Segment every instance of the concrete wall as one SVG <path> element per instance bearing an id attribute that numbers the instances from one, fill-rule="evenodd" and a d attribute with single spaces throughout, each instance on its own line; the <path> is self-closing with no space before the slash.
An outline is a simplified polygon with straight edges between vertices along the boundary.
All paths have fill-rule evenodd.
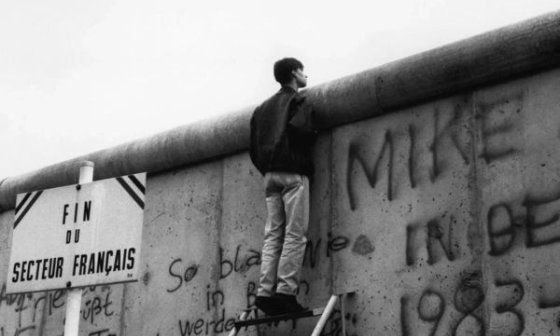
<path id="1" fill-rule="evenodd" d="M 560 261 L 556 260 L 560 253 L 560 69 L 556 69 L 454 95 L 330 129 L 322 134 L 314 154 L 317 171 L 312 183 L 311 224 L 299 299 L 311 307 L 323 305 L 331 293 L 354 289 L 357 294 L 347 301 L 348 313 L 343 317 L 338 310 L 329 322 L 323 335 L 340 335 L 342 319 L 346 322 L 350 335 L 512 335 L 560 335 Z M 82 308 L 81 335 L 225 335 L 237 313 L 253 303 L 266 212 L 262 180 L 244 151 L 148 175 L 142 254 L 142 275 L 139 282 L 85 289 Z M 63 335 L 65 291 L 16 295 L 4 294 L 11 239 L 13 209 L 0 213 L 0 336 L 23 335 Z M 308 335 L 313 328 L 313 319 L 270 326 L 250 327 L 243 335 Z"/>
<path id="2" fill-rule="evenodd" d="M 333 139 L 333 204 L 332 232 L 352 238 L 367 237 L 375 251 L 363 256 L 358 248 L 347 249 L 335 254 L 335 284 L 360 287 L 353 311 L 359 318 L 352 326 L 358 335 L 560 335 L 560 265 L 556 257 L 560 252 L 560 223 L 558 219 L 560 196 L 560 71 L 556 71 L 404 110 L 392 115 L 335 129 Z"/>

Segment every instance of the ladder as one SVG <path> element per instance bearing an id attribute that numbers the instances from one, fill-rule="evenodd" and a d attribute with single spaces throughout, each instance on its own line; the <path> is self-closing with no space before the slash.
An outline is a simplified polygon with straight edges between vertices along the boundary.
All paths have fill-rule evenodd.
<path id="1" fill-rule="evenodd" d="M 345 313 L 345 298 L 355 293 L 353 291 L 341 294 L 333 294 L 330 298 L 326 306 L 296 313 L 291 313 L 272 316 L 266 316 L 262 318 L 251 319 L 247 319 L 250 313 L 256 309 L 245 310 L 234 324 L 234 327 L 228 336 L 236 336 L 241 328 L 249 326 L 281 321 L 294 320 L 302 318 L 313 317 L 320 316 L 320 317 L 311 335 L 312 336 L 319 336 L 329 318 L 334 310 L 337 303 L 340 304 L 342 328 L 342 336 L 346 336 Z"/>

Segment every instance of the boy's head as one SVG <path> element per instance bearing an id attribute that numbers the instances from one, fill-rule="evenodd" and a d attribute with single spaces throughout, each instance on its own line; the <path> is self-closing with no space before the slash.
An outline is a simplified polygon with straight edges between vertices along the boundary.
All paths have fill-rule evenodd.
<path id="1" fill-rule="evenodd" d="M 284 86 L 289 84 L 295 80 L 296 87 L 302 88 L 306 86 L 307 82 L 307 76 L 303 72 L 303 64 L 298 60 L 294 58 L 284 58 L 274 63 L 274 76 L 277 82 Z"/>

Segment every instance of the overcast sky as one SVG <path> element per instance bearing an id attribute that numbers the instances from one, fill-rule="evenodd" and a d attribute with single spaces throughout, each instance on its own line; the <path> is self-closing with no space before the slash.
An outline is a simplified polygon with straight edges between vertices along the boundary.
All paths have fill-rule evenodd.
<path id="1" fill-rule="evenodd" d="M 110 147 L 198 120 L 256 104 L 278 90 L 271 73 L 274 60 L 287 56 L 297 57 L 304 63 L 310 86 L 374 67 L 398 59 L 545 13 L 560 9 L 559 0 L 453 0 L 275 1 L 97 0 L 0 0 L 0 178 L 17 175 L 97 150 Z"/>

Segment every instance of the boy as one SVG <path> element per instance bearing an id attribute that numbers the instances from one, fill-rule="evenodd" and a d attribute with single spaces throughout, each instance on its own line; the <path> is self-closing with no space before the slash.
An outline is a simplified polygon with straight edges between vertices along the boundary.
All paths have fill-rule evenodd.
<path id="1" fill-rule="evenodd" d="M 268 315 L 274 315 L 305 310 L 296 300 L 296 296 L 307 240 L 305 236 L 307 231 L 309 218 L 309 177 L 313 175 L 312 147 L 316 134 L 313 124 L 313 111 L 297 91 L 307 85 L 307 77 L 303 71 L 303 64 L 295 58 L 284 58 L 274 63 L 274 77 L 282 85 L 279 91 L 256 108 L 251 119 L 251 137 L 250 152 L 251 160 L 264 177 L 264 183 L 268 216 L 265 227 L 260 278 L 255 305 Z"/>

